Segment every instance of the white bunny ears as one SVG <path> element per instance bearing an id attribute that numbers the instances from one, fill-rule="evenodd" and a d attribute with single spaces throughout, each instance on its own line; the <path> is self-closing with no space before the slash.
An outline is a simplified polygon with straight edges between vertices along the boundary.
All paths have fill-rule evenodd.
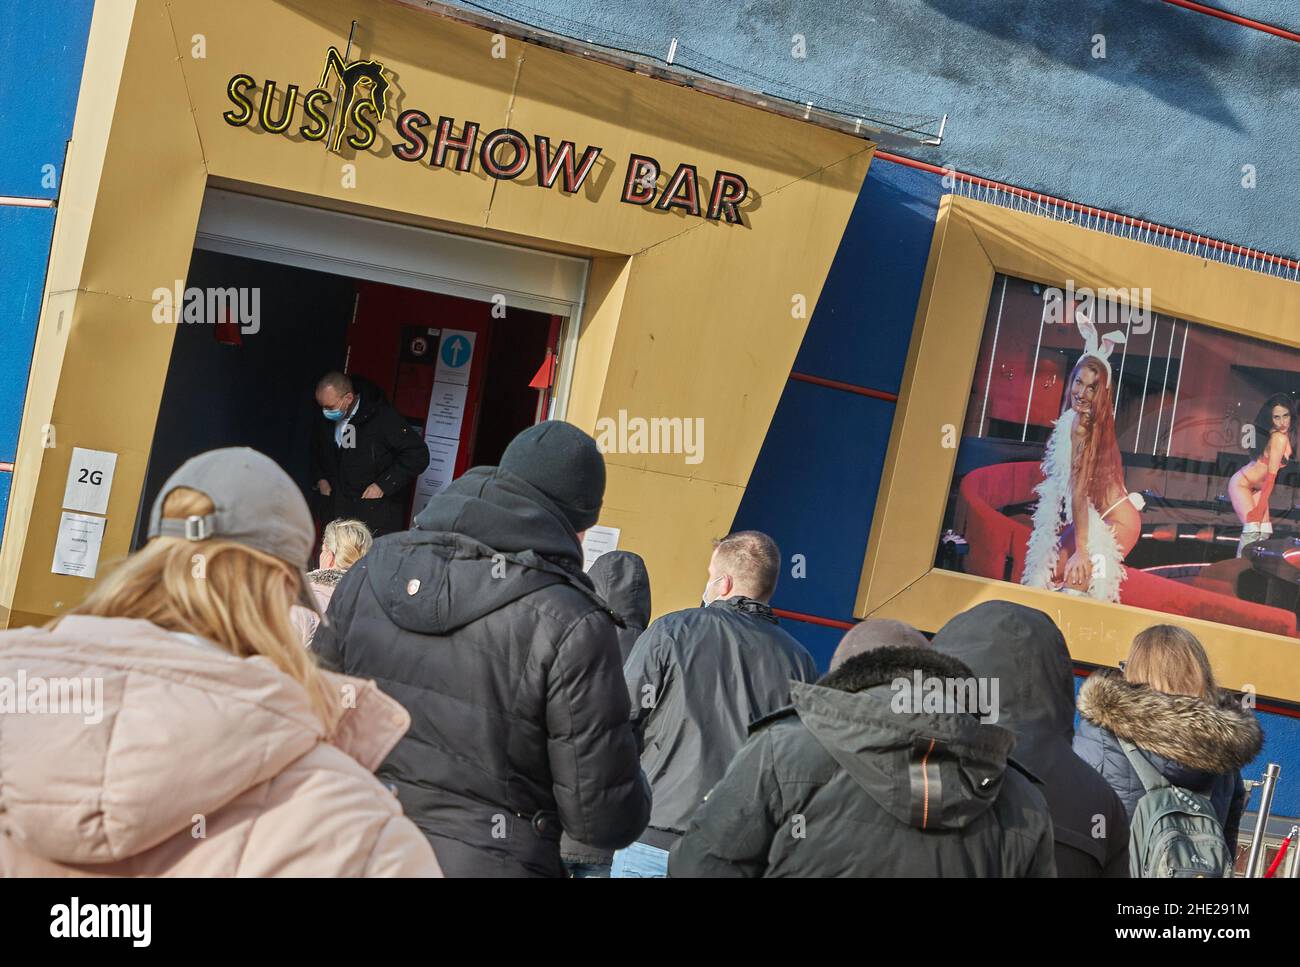
<path id="1" fill-rule="evenodd" d="M 1077 327 L 1084 339 L 1084 354 L 1098 359 L 1106 369 L 1108 387 L 1113 384 L 1112 371 L 1108 359 L 1116 345 L 1127 342 L 1123 331 L 1117 330 L 1102 336 L 1099 343 L 1096 326 L 1079 312 L 1076 316 Z"/>

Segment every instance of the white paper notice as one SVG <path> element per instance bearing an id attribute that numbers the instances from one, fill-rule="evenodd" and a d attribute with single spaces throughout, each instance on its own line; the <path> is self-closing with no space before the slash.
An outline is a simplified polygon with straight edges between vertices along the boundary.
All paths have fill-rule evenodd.
<path id="1" fill-rule="evenodd" d="M 95 578 L 106 519 L 74 513 L 62 512 L 51 573 L 91 578 Z"/>
<path id="2" fill-rule="evenodd" d="M 596 559 L 606 552 L 617 549 L 621 529 L 594 525 L 586 530 L 583 542 L 584 560 L 584 571 L 589 569 Z"/>
<path id="3" fill-rule="evenodd" d="M 412 507 L 412 517 L 418 515 L 428 502 L 431 497 L 440 492 L 451 482 L 458 453 L 459 445 L 459 438 L 448 439 L 440 437 L 426 436 L 425 441 L 430 453 L 430 463 L 417 482 L 415 495 Z"/>
<path id="4" fill-rule="evenodd" d="M 99 514 L 106 514 L 118 453 L 74 447 L 62 505 L 64 509 Z"/>
<path id="5" fill-rule="evenodd" d="M 412 518 L 420 513 L 430 499 L 450 484 L 453 478 L 465 413 L 472 357 L 476 333 L 448 329 L 442 331 L 433 386 L 425 426 L 425 441 L 430 453 L 430 464 L 417 480 L 412 508 Z"/>
<path id="6" fill-rule="evenodd" d="M 446 329 L 442 331 L 434 377 L 436 383 L 456 383 L 467 385 L 469 377 L 470 365 L 476 336 L 475 332 Z"/>
<path id="7" fill-rule="evenodd" d="M 467 385 L 461 384 L 435 382 L 430 401 L 424 435 L 459 440 L 464 416 L 467 392 Z"/>

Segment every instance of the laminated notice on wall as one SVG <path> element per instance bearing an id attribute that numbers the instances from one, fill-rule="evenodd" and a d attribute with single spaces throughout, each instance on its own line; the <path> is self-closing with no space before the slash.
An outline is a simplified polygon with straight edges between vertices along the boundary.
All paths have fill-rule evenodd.
<path id="1" fill-rule="evenodd" d="M 93 579 L 96 575 L 106 518 L 96 517 L 64 511 L 61 516 L 52 569 L 52 573 L 75 576 Z"/>
<path id="2" fill-rule="evenodd" d="M 583 541 L 584 563 L 584 571 L 589 569 L 596 559 L 606 552 L 617 549 L 620 535 L 620 529 L 616 528 L 594 525 L 586 530 Z"/>

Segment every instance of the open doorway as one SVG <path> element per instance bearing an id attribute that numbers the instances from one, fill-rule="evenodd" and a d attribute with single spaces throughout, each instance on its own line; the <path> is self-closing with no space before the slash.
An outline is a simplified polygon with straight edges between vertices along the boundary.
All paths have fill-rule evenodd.
<path id="1" fill-rule="evenodd" d="M 464 286 L 455 294 L 396 284 L 392 281 L 341 274 L 224 251 L 195 249 L 183 292 L 185 302 L 194 294 L 201 304 L 188 316 L 178 304 L 177 327 L 137 521 L 135 547 L 145 542 L 148 511 L 165 478 L 190 456 L 217 447 L 249 446 L 269 455 L 292 476 L 307 495 L 320 528 L 324 523 L 311 472 L 311 441 L 323 416 L 313 397 L 318 379 L 328 371 L 339 370 L 372 384 L 425 440 L 431 454 L 430 468 L 404 493 L 407 524 L 432 495 L 473 466 L 497 463 L 507 443 L 519 431 L 553 413 L 568 317 L 547 304 L 522 308 Z M 212 300 L 212 292 L 231 294 L 232 301 Z"/>

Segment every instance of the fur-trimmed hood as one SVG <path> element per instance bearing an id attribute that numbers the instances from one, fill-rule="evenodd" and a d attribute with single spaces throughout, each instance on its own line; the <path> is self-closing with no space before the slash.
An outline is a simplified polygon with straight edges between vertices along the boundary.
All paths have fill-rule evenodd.
<path id="1" fill-rule="evenodd" d="M 1101 669 L 1092 674 L 1081 687 L 1077 701 L 1078 709 L 1083 719 L 1145 750 L 1186 768 L 1218 775 L 1242 768 L 1257 756 L 1262 746 L 1263 735 L 1256 717 L 1224 692 L 1217 705 L 1200 698 L 1162 693 L 1145 685 L 1127 682 L 1117 670 Z"/>
<path id="2" fill-rule="evenodd" d="M 922 829 L 958 829 L 966 826 L 992 806 L 1003 783 L 1015 735 L 999 726 L 981 723 L 975 715 L 925 709 L 899 703 L 898 680 L 911 684 L 917 671 L 925 679 L 971 679 L 973 675 L 962 662 L 923 647 L 882 647 L 850 658 L 814 685 L 796 682 L 791 687 L 792 704 L 802 723 L 828 753 L 877 804 L 901 822 Z"/>
<path id="3" fill-rule="evenodd" d="M 338 584 L 346 573 L 345 570 L 334 568 L 321 568 L 307 573 L 306 577 L 310 583 L 324 587 L 332 588 Z"/>

